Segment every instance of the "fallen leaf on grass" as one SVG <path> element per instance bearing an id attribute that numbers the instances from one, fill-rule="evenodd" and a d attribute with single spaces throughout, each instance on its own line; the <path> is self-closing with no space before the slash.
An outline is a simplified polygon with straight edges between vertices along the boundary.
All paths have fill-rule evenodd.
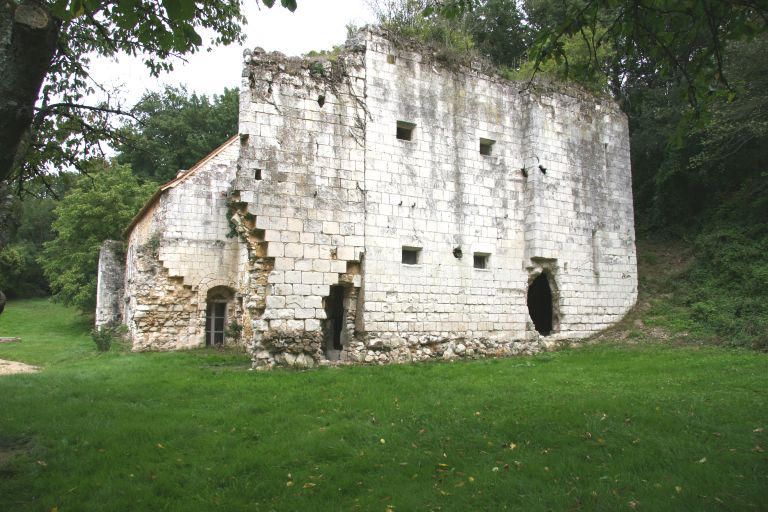
<path id="1" fill-rule="evenodd" d="M 160 443 L 156 443 L 158 444 L 156 446 L 161 449 L 162 449 L 166 448 Z"/>
<path id="2" fill-rule="evenodd" d="M 679 495 L 682 491 L 682 487 L 680 486 L 675 486 L 675 490 Z"/>
<path id="3" fill-rule="evenodd" d="M 637 508 L 637 507 L 639 504 L 640 503 L 634 500 L 632 500 L 628 502 L 628 506 L 633 509 Z"/>
<path id="4" fill-rule="evenodd" d="M 304 490 L 305 489 L 307 489 L 312 488 L 316 486 L 316 484 L 312 482 L 308 482 L 303 485 Z"/>
<path id="5" fill-rule="evenodd" d="M 286 484 L 287 487 L 291 487 L 295 485 L 293 481 L 287 481 Z"/>
<path id="6" fill-rule="evenodd" d="M 697 463 L 702 464 L 707 462 L 707 458 L 706 457 L 702 457 L 698 462 L 697 460 Z"/>
<path id="7" fill-rule="evenodd" d="M 760 445 L 756 445 L 751 451 L 759 453 L 763 453 L 764 451 L 764 450 Z"/>
<path id="8" fill-rule="evenodd" d="M 760 427 L 753 430 L 754 433 L 759 433 L 764 431 L 764 428 Z"/>

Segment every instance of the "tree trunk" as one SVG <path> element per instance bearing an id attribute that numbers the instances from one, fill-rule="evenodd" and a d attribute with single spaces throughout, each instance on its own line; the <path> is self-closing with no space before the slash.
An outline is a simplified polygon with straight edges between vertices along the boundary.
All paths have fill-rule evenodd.
<path id="1" fill-rule="evenodd" d="M 22 136 L 29 126 L 33 117 L 35 104 L 42 84 L 55 54 L 60 25 L 60 20 L 56 19 L 42 4 L 31 0 L 23 0 L 14 8 L 11 3 L 0 0 L 0 183 L 9 179 L 13 164 Z"/>

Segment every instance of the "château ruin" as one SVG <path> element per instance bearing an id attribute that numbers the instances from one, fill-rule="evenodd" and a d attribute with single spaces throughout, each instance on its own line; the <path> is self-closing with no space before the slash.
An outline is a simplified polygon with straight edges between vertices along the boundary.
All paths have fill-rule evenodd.
<path id="1" fill-rule="evenodd" d="M 292 58 L 258 49 L 245 51 L 240 98 L 239 134 L 159 189 L 127 228 L 124 262 L 114 243 L 105 244 L 100 263 L 97 324 L 125 323 L 135 350 L 173 350 L 223 343 L 246 345 L 257 369 L 280 365 L 311 367 L 332 361 L 380 363 L 532 353 L 562 341 L 584 338 L 617 322 L 636 303 L 637 277 L 627 118 L 611 100 L 569 85 L 536 83 L 531 86 L 507 80 L 480 66 L 449 65 L 414 44 L 393 42 L 381 29 L 366 28 L 353 35 L 332 59 Z"/>

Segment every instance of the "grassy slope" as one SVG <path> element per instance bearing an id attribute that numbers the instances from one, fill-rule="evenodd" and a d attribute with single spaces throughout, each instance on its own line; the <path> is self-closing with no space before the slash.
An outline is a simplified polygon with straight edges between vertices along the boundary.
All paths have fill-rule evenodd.
<path id="1" fill-rule="evenodd" d="M 0 318 L 0 335 L 22 335 L 24 342 L 0 347 L 0 357 L 46 365 L 44 373 L 0 377 L 0 450 L 16 450 L 16 457 L 0 457 L 0 510 L 276 510 L 384 510 L 391 505 L 396 510 L 615 510 L 634 506 L 650 510 L 759 509 L 768 501 L 768 457 L 765 452 L 768 417 L 768 361 L 765 354 L 715 348 L 640 346 L 610 344 L 528 358 L 446 364 L 328 369 L 305 372 L 251 373 L 243 355 L 206 351 L 143 354 L 115 353 L 96 355 L 72 311 L 40 301 L 15 302 Z"/>

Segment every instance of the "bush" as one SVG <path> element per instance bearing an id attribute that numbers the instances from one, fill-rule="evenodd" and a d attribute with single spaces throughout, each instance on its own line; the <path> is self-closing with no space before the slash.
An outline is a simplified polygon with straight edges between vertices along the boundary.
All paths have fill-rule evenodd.
<path id="1" fill-rule="evenodd" d="M 239 340 L 242 334 L 243 328 L 236 320 L 232 320 L 232 321 L 226 329 L 225 332 L 225 336 L 230 339 Z"/>
<path id="2" fill-rule="evenodd" d="M 126 330 L 125 326 L 121 325 L 106 325 L 101 327 L 93 329 L 91 332 L 91 336 L 99 352 L 106 352 L 110 350 L 113 344 L 123 341 L 123 336 Z"/>

